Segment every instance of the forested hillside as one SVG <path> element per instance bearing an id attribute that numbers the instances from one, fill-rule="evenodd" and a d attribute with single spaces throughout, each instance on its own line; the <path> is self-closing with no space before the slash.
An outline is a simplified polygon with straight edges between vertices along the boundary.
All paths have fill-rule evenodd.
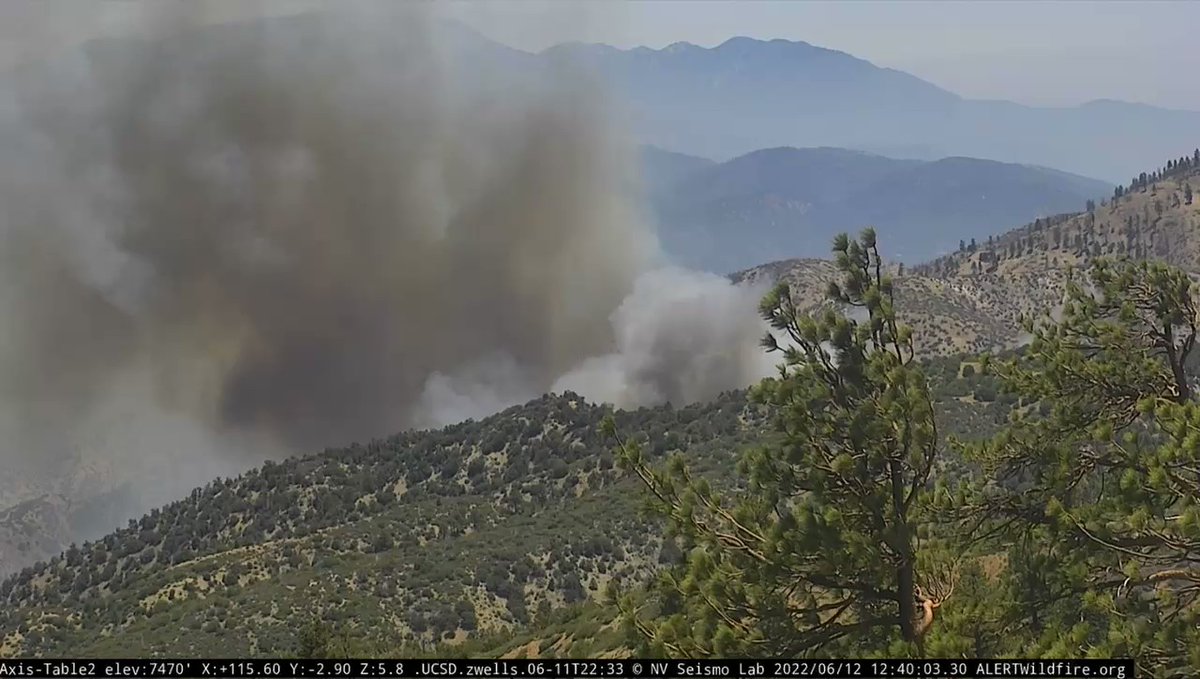
<path id="1" fill-rule="evenodd" d="M 1141 173 L 1127 185 L 1117 186 L 1112 197 L 1099 203 L 1090 202 L 1084 212 L 1063 214 L 1036 220 L 1020 228 L 983 241 L 961 241 L 958 252 L 914 268 L 914 272 L 938 276 L 958 274 L 986 279 L 990 276 L 1022 275 L 1040 271 L 1061 270 L 1070 265 L 1081 265 L 1099 256 L 1126 255 L 1140 259 L 1153 259 L 1190 270 L 1196 270 L 1200 248 L 1200 202 L 1196 201 L 1192 191 L 1200 190 L 1200 150 L 1173 160 L 1159 170 Z"/>
<path id="2" fill-rule="evenodd" d="M 1012 347 L 1026 336 L 1019 323 L 1020 316 L 1054 308 L 1061 303 L 1068 269 L 1081 269 L 1100 256 L 1123 256 L 1165 262 L 1200 275 L 1200 196 L 1193 197 L 1193 191 L 1200 191 L 1200 155 L 1194 151 L 1151 173 L 1142 173 L 1107 200 L 1086 202 L 1085 210 L 1040 218 L 1013 230 L 980 239 L 962 238 L 957 252 L 914 266 L 891 264 L 896 280 L 897 310 L 902 320 L 913 326 L 918 353 L 929 356 L 980 352 Z M 810 259 L 775 262 L 733 275 L 736 281 L 788 280 L 795 294 L 810 310 L 822 305 L 824 289 L 838 274 L 830 261 Z"/>
<path id="3" fill-rule="evenodd" d="M 605 410 L 568 394 L 546 397 L 479 422 L 469 422 L 439 431 L 404 433 L 388 439 L 267 466 L 237 479 L 219 480 L 97 542 L 76 547 L 42 567 L 27 569 L 3 584 L 5 653 L 164 654 L 279 653 L 292 644 L 294 628 L 315 615 L 386 631 L 385 638 L 431 641 L 528 622 L 538 611 L 580 601 L 610 578 L 635 573 L 658 555 L 659 541 L 636 517 L 637 496 L 620 479 L 597 428 Z M 662 409 L 622 413 L 622 422 L 643 429 L 655 448 L 684 448 L 713 457 L 728 456 L 753 434 L 743 423 L 744 401 L 733 394 L 720 402 L 678 410 Z"/>
<path id="4" fill-rule="evenodd" d="M 568 394 L 545 397 L 488 418 L 435 431 L 404 433 L 388 439 L 269 465 L 238 478 L 218 480 L 98 541 L 77 547 L 43 565 L 26 569 L 0 585 L 2 649 L 5 655 L 277 654 L 294 651 L 297 628 L 320 619 L 366 643 L 428 645 L 529 628 L 536 630 L 560 607 L 600 596 L 609 580 L 641 581 L 660 562 L 678 558 L 673 549 L 663 552 L 660 533 L 638 510 L 643 501 L 635 483 L 615 468 L 611 445 L 602 438 L 599 425 L 607 410 Z M 621 428 L 637 432 L 654 459 L 681 449 L 705 474 L 727 479 L 741 450 L 762 439 L 764 423 L 742 393 L 731 393 L 712 403 L 615 413 Z M 991 431 L 1010 403 L 997 398 L 995 381 L 969 371 L 959 378 L 959 359 L 933 364 L 950 429 L 965 434 Z"/>

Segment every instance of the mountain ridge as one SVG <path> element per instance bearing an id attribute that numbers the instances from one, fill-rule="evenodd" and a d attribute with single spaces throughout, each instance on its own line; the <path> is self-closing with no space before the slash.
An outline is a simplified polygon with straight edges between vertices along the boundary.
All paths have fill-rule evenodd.
<path id="1" fill-rule="evenodd" d="M 687 451 L 694 472 L 720 486 L 729 483 L 737 454 L 762 440 L 765 414 L 737 390 L 706 403 L 613 411 L 569 393 L 549 394 L 485 418 L 434 430 L 414 431 L 267 464 L 233 478 L 220 478 L 96 541 L 74 546 L 52 560 L 0 580 L 0 657 L 228 656 L 280 657 L 296 653 L 300 630 L 316 621 L 354 635 L 372 654 L 430 652 L 459 656 L 465 642 L 498 637 L 502 643 L 482 645 L 507 654 L 620 653 L 621 633 L 599 634 L 612 624 L 612 610 L 595 610 L 609 583 L 642 583 L 659 565 L 677 562 L 684 554 L 652 528 L 653 520 L 637 511 L 643 500 L 638 482 L 615 469 L 613 451 L 600 434 L 600 419 L 611 412 L 621 430 L 635 432 L 649 459 L 662 460 L 673 451 Z M 987 378 L 959 379 L 956 360 L 930 367 L 940 379 L 962 383 L 938 394 L 952 410 L 946 429 L 956 433 L 962 424 L 992 428 L 1003 421 L 999 402 L 973 406 L 961 400 Z M 567 644 L 516 649 L 514 633 L 546 631 L 564 616 L 576 632 Z"/>
<path id="2" fill-rule="evenodd" d="M 723 161 L 760 148 L 831 146 L 928 159 L 950 156 L 966 156 L 1054 168 L 1111 182 L 1121 181 L 1127 168 L 1149 165 L 1180 146 L 1194 146 L 1200 126 L 1200 112 L 1102 99 L 1064 107 L 1037 107 L 1004 100 L 968 99 L 900 69 L 879 65 L 846 52 L 801 41 L 731 37 L 715 47 L 683 46 L 620 48 L 600 43 L 565 43 L 534 52 L 510 47 L 463 22 L 443 19 L 452 51 L 532 88 L 548 71 L 570 62 L 585 66 L 607 86 L 624 111 L 622 123 L 642 144 Z M 213 25 L 198 30 L 219 40 L 224 31 L 248 29 L 280 37 L 306 33 L 319 11 L 256 21 Z M 488 85 L 495 77 L 476 77 L 469 68 L 461 68 L 461 78 Z M 132 38 L 107 38 L 96 42 L 109 45 L 136 41 Z"/>
<path id="3" fill-rule="evenodd" d="M 1117 186 L 1112 197 L 1085 205 L 1085 209 L 1040 217 L 1021 226 L 976 239 L 960 238 L 960 249 L 909 267 L 894 261 L 898 316 L 913 327 L 918 352 L 927 356 L 996 351 L 1014 347 L 1024 339 L 1020 316 L 1053 311 L 1061 300 L 1069 269 L 1084 267 L 1100 256 L 1122 256 L 1163 261 L 1200 278 L 1200 200 L 1189 199 L 1193 190 L 1200 190 L 1200 149 L 1152 173 L 1141 173 L 1131 186 Z M 789 283 L 801 306 L 813 311 L 826 303 L 821 292 L 837 273 L 826 259 L 793 259 L 767 263 L 733 274 L 732 279 Z M 880 229 L 880 242 L 885 245 L 890 234 Z"/>
<path id="4" fill-rule="evenodd" d="M 668 179 L 657 179 L 652 160 L 662 151 L 642 151 L 649 195 L 664 250 L 684 265 L 722 273 L 739 270 L 786 255 L 800 258 L 824 255 L 829 239 L 839 231 L 855 231 L 867 223 L 901 237 L 882 243 L 889 255 L 913 263 L 952 249 L 959 238 L 979 237 L 1034 218 L 1078 208 L 1111 192 L 1112 184 L 1048 168 L 965 157 L 944 158 L 932 161 L 893 158 L 854 149 L 777 147 L 756 150 L 721 163 L 692 162 L 690 171 L 677 172 Z"/>
<path id="5" fill-rule="evenodd" d="M 681 42 L 659 49 L 644 47 L 620 48 L 600 43 L 568 43 L 530 54 L 543 59 L 570 58 L 598 70 L 633 111 L 631 123 L 642 143 L 724 161 L 761 147 L 826 145 L 867 150 L 923 149 L 922 157 L 959 155 L 1056 168 L 1117 182 L 1126 168 L 1148 165 L 1195 138 L 1200 112 L 1101 99 L 1070 106 L 1040 107 L 999 99 L 968 99 L 903 70 L 878 65 L 845 52 L 800 41 L 753 39 L 739 35 L 711 48 Z"/>

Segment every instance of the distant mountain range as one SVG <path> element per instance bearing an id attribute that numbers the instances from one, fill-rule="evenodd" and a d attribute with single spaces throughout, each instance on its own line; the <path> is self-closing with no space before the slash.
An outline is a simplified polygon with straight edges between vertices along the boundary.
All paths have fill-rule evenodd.
<path id="1" fill-rule="evenodd" d="M 450 71 L 469 88 L 508 91 L 516 85 L 538 87 L 549 70 L 560 72 L 564 65 L 581 66 L 615 91 L 614 103 L 639 143 L 721 161 L 765 148 L 829 146 L 924 160 L 963 156 L 1054 168 L 1115 183 L 1127 181 L 1128 168 L 1150 166 L 1178 150 L 1200 145 L 1200 111 L 1172 110 L 1105 99 L 1063 108 L 1033 107 L 1006 101 L 966 99 L 908 73 L 878 66 L 849 54 L 800 42 L 734 37 L 711 49 L 680 42 L 661 49 L 637 48 L 624 50 L 605 45 L 570 43 L 555 46 L 535 54 L 508 47 L 456 22 L 446 22 L 439 34 L 445 53 L 453 55 Z M 205 40 L 224 40 L 249 31 L 261 36 L 303 38 L 320 23 L 317 13 L 209 27 L 195 33 Z M 120 51 L 131 40 L 99 41 Z M 19 69 L 38 78 L 41 66 Z M 396 52 L 393 45 L 377 45 L 382 54 Z"/>
<path id="2" fill-rule="evenodd" d="M 1117 183 L 1126 180 L 1127 168 L 1150 166 L 1179 149 L 1200 143 L 1200 112 L 1171 110 L 1105 99 L 1067 108 L 1038 108 L 1005 101 L 968 100 L 905 72 L 880 67 L 851 55 L 801 42 L 734 37 L 711 49 L 681 42 L 658 50 L 643 47 L 623 50 L 604 45 L 570 43 L 552 47 L 536 56 L 543 61 L 583 63 L 611 83 L 628 109 L 629 122 L 642 142 L 681 152 L 723 160 L 761 148 L 831 146 L 930 160 L 950 156 L 965 156 L 1052 167 Z"/>
<path id="3" fill-rule="evenodd" d="M 945 158 L 937 161 L 901 160 L 837 148 L 775 148 L 759 150 L 722 163 L 647 147 L 641 153 L 643 173 L 664 250 L 679 263 L 724 274 L 783 257 L 825 257 L 833 234 L 870 225 L 891 236 L 885 243 L 890 257 L 911 263 L 956 250 L 961 239 L 983 238 L 1042 216 L 1083 209 L 1088 199 L 1100 199 L 1112 193 L 1111 184 L 1044 168 L 969 158 Z"/>

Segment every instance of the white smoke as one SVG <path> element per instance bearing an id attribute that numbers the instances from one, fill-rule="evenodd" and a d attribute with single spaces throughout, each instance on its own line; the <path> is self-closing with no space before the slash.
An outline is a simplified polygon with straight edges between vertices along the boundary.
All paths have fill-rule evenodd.
<path id="1" fill-rule="evenodd" d="M 643 273 L 635 282 L 633 291 L 610 316 L 617 347 L 613 353 L 589 358 L 554 382 L 554 391 L 571 390 L 590 398 L 627 408 L 665 402 L 683 404 L 712 398 L 724 390 L 744 386 L 771 373 L 774 361 L 757 346 L 764 329 L 757 316 L 757 302 L 765 291 L 758 287 L 735 287 L 728 279 L 712 274 L 668 267 Z"/>

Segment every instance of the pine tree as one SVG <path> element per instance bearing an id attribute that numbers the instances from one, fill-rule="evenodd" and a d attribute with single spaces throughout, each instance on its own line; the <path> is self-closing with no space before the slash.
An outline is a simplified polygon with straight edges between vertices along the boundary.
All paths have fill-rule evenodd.
<path id="1" fill-rule="evenodd" d="M 1184 189 L 1184 201 L 1186 205 L 1191 205 L 1193 200 L 1192 190 L 1189 183 L 1186 183 Z"/>
<path id="2" fill-rule="evenodd" d="M 650 603 L 639 607 L 632 595 L 623 601 L 624 617 L 649 654 L 694 657 L 808 657 L 869 650 L 898 654 L 918 652 L 956 581 L 960 552 L 934 529 L 930 476 L 938 456 L 937 432 L 928 385 L 914 359 L 911 332 L 894 317 L 892 280 L 884 274 L 873 230 L 866 230 L 856 242 L 840 235 L 833 246 L 843 283 L 831 285 L 830 296 L 837 303 L 862 310 L 865 320 L 855 321 L 831 310 L 814 318 L 801 314 L 786 284 L 766 295 L 760 309 L 773 330 L 764 339 L 765 348 L 783 354 L 778 377 L 764 381 L 754 392 L 754 400 L 772 415 L 779 437 L 742 458 L 742 492 L 716 488 L 692 473 L 679 455 L 664 470 L 651 469 L 634 443 L 618 443 L 618 459 L 641 479 L 688 555 L 686 563 L 664 574 L 653 589 Z M 615 436 L 610 419 L 605 430 Z"/>
<path id="3" fill-rule="evenodd" d="M 971 451 L 990 475 L 979 515 L 990 517 L 1010 546 L 1008 563 L 1017 596 L 1014 622 L 1041 639 L 1024 652 L 1044 656 L 1133 657 L 1141 676 L 1179 676 L 1200 667 L 1200 569 L 1195 558 L 1200 539 L 1200 408 L 1188 370 L 1200 320 L 1196 291 L 1185 273 L 1159 263 L 1096 260 L 1086 280 L 1070 280 L 1060 321 L 1049 318 L 1026 322 L 1032 341 L 1023 355 L 992 367 L 1010 391 L 1040 407 L 1020 416 L 994 440 Z"/>
<path id="4" fill-rule="evenodd" d="M 297 657 L 303 659 L 320 659 L 332 657 L 333 652 L 333 636 L 330 627 L 320 619 L 313 619 L 301 630 L 298 641 Z"/>

